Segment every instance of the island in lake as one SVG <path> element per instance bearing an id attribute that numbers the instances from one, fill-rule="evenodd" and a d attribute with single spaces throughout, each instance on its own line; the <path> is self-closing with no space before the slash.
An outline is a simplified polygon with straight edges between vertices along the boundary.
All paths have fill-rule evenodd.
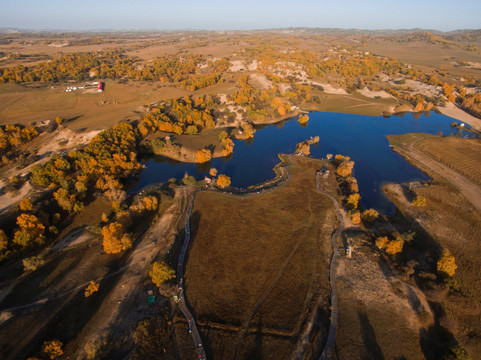
<path id="1" fill-rule="evenodd" d="M 3 31 L 0 37 L 0 359 L 481 359 L 481 257 L 479 241 L 481 233 L 481 31 L 475 30 L 444 32 L 421 30 L 348 30 L 298 28 L 249 31 L 117 31 L 113 32 Z"/>

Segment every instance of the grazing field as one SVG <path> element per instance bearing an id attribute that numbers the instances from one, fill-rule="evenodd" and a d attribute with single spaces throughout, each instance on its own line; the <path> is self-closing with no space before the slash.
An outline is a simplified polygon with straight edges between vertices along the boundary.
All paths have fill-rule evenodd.
<path id="1" fill-rule="evenodd" d="M 471 140 L 463 139 L 427 138 L 421 134 L 416 136 L 408 134 L 396 139 L 398 146 L 402 144 L 403 149 L 407 149 L 406 157 L 434 179 L 428 185 L 398 192 L 388 189 L 388 194 L 398 207 L 400 214 L 413 228 L 425 232 L 423 245 L 424 251 L 418 255 L 418 260 L 421 264 L 420 269 L 435 269 L 435 262 L 441 250 L 448 250 L 455 258 L 457 268 L 448 292 L 440 292 L 428 287 L 428 300 L 436 305 L 431 307 L 436 310 L 436 315 L 446 331 L 454 336 L 459 343 L 467 349 L 474 359 L 481 359 L 481 314 L 479 310 L 481 294 L 481 277 L 479 271 L 481 264 L 480 256 L 481 214 L 460 193 L 456 187 L 449 183 L 439 174 L 428 169 L 409 158 L 409 146 L 417 143 L 422 144 L 427 140 L 427 148 L 432 150 L 434 146 L 444 146 L 444 150 L 437 153 L 442 163 L 448 163 L 456 156 L 460 156 L 460 149 L 464 148 L 463 143 L 469 148 L 472 144 Z M 411 200 L 418 195 L 425 197 L 426 201 L 426 207 L 415 207 L 410 204 Z M 473 169 L 468 174 L 479 179 L 479 170 Z"/>
<path id="2" fill-rule="evenodd" d="M 481 184 L 481 141 L 478 139 L 464 139 L 452 137 L 445 137 L 441 138 L 437 137 L 429 137 L 416 145 L 416 148 L 427 154 L 437 160 L 460 173 L 474 182 Z"/>
<path id="3" fill-rule="evenodd" d="M 317 160 L 291 156 L 293 163 L 289 168 L 291 177 L 287 184 L 274 191 L 257 195 L 241 197 L 203 191 L 196 196 L 191 222 L 193 239 L 186 267 L 186 297 L 195 314 L 207 344 L 208 356 L 215 359 L 236 358 L 254 358 L 271 359 L 284 357 L 295 350 L 296 341 L 310 318 L 313 310 L 320 304 L 323 315 L 319 323 L 321 338 L 325 340 L 328 321 L 326 314 L 329 294 L 328 267 L 331 250 L 329 238 L 336 220 L 331 201 L 315 190 L 315 173 L 323 164 Z"/>

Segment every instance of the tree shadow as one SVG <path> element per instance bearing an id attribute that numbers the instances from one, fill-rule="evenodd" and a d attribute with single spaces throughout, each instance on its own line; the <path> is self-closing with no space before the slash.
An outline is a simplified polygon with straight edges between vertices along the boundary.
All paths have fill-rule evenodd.
<path id="1" fill-rule="evenodd" d="M 263 341 L 262 330 L 262 317 L 260 314 L 259 317 L 257 324 L 254 342 L 253 346 L 250 348 L 244 358 L 247 359 L 253 359 L 251 360 L 260 359 L 258 360 L 263 359 L 262 352 Z"/>
<path id="2" fill-rule="evenodd" d="M 361 327 L 361 333 L 365 350 L 365 353 L 362 357 L 363 360 L 385 360 L 381 349 L 377 341 L 374 329 L 370 323 L 369 319 L 366 313 L 362 311 L 358 311 L 359 318 Z"/>

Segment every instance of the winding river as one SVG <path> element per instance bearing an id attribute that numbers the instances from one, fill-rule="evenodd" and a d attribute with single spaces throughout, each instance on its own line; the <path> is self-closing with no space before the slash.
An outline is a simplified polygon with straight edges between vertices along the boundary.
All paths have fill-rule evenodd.
<path id="1" fill-rule="evenodd" d="M 348 155 L 355 161 L 354 174 L 358 181 L 361 198 L 360 204 L 365 208 L 374 208 L 386 215 L 394 215 L 395 205 L 383 194 L 382 187 L 385 183 L 414 181 L 429 179 L 424 173 L 404 160 L 400 155 L 392 151 L 385 135 L 411 132 L 461 136 L 466 134 L 450 126 L 454 119 L 434 112 L 415 114 L 409 113 L 388 117 L 326 112 L 311 112 L 308 124 L 300 125 L 294 118 L 277 124 L 258 128 L 254 138 L 247 142 L 239 140 L 235 141 L 234 153 L 230 158 L 214 159 L 208 164 L 199 165 L 187 163 L 180 163 L 159 157 L 145 161 L 146 168 L 141 174 L 136 185 L 130 190 L 135 193 L 145 186 L 166 181 L 171 178 L 182 178 L 186 172 L 201 180 L 207 174 L 210 167 L 215 167 L 218 171 L 231 177 L 233 186 L 244 188 L 264 181 L 275 176 L 272 169 L 279 161 L 277 153 L 293 153 L 298 142 L 305 140 L 312 136 L 320 136 L 320 143 L 311 147 L 311 156 L 325 157 L 327 153 Z"/>

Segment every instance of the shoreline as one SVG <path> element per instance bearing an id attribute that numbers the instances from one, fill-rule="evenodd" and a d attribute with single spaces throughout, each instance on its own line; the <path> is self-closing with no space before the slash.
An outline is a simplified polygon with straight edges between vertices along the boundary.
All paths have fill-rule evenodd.
<path id="1" fill-rule="evenodd" d="M 451 103 L 447 103 L 445 107 L 439 107 L 438 109 L 442 114 L 463 122 L 469 125 L 474 129 L 481 132 L 481 120 L 473 116 Z"/>

